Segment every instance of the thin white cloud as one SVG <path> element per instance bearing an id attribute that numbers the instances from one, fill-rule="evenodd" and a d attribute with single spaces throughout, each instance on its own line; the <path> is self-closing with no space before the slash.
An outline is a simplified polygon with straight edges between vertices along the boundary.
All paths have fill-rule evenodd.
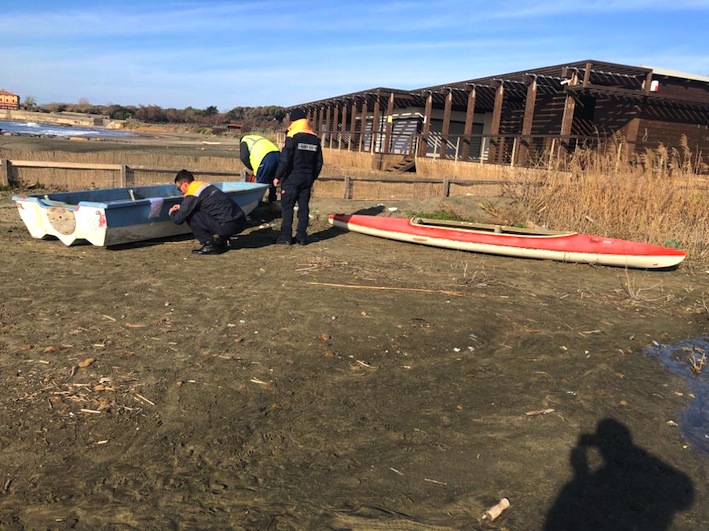
<path id="1" fill-rule="evenodd" d="M 409 89 L 585 59 L 654 66 L 704 75 L 709 74 L 709 62 L 702 21 L 709 18 L 709 0 L 592 0 L 582 3 L 552 0 L 522 0 L 512 3 L 454 0 L 434 2 L 412 0 L 375 2 L 315 0 L 298 9 L 289 1 L 191 1 L 145 0 L 139 9 L 123 1 L 105 0 L 100 3 L 79 0 L 74 2 L 37 1 L 31 10 L 18 4 L 7 7 L 0 18 L 0 86 L 37 97 L 38 101 L 76 101 L 83 97 L 95 103 L 149 104 L 179 107 L 216 105 L 223 111 L 237 105 L 293 104 L 380 86 Z"/>

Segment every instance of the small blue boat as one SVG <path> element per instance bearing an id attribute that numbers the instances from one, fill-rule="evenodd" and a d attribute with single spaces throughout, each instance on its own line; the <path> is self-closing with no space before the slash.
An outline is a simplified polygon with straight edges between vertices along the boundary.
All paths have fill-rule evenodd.
<path id="1" fill-rule="evenodd" d="M 176 225 L 167 214 L 172 205 L 181 203 L 182 197 L 174 185 L 151 185 L 143 186 L 89 190 L 33 195 L 14 195 L 12 199 L 18 208 L 20 215 L 32 237 L 40 239 L 58 238 L 66 245 L 88 242 L 94 245 L 107 247 L 134 242 L 187 234 L 191 232 L 187 224 Z M 268 187 L 266 184 L 243 182 L 213 182 L 215 186 L 221 189 L 248 215 L 259 203 Z"/>

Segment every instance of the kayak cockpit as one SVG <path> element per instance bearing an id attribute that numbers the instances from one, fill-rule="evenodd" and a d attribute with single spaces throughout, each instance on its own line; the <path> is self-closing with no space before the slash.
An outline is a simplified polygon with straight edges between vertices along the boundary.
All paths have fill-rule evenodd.
<path id="1" fill-rule="evenodd" d="M 555 231 L 544 229 L 517 227 L 512 226 L 461 221 L 443 220 L 415 217 L 410 220 L 412 225 L 424 227 L 446 228 L 456 230 L 461 230 L 482 233 L 488 233 L 506 235 L 548 237 L 571 236 L 578 233 L 571 231 Z"/>

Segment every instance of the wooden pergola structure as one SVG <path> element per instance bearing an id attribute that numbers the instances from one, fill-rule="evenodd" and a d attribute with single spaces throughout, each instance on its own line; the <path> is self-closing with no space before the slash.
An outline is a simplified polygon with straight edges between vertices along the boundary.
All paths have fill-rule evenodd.
<path id="1" fill-rule="evenodd" d="M 638 67 L 588 60 L 510 73 L 411 90 L 380 87 L 302 104 L 325 147 L 354 151 L 402 155 L 406 157 L 427 157 L 497 163 L 513 161 L 521 164 L 550 149 L 572 151 L 579 145 L 593 147 L 620 133 L 633 151 L 660 146 L 680 148 L 683 141 L 696 153 L 709 153 L 709 78 L 645 67 Z"/>

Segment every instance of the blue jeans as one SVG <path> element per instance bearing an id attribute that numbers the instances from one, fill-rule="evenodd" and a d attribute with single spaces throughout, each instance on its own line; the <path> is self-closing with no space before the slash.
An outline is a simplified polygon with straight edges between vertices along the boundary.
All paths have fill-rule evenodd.
<path id="1" fill-rule="evenodd" d="M 277 194 L 276 187 L 272 185 L 279 162 L 280 153 L 276 151 L 267 154 L 262 160 L 256 172 L 257 183 L 269 184 L 269 193 L 268 202 L 275 202 L 277 198 Z"/>

